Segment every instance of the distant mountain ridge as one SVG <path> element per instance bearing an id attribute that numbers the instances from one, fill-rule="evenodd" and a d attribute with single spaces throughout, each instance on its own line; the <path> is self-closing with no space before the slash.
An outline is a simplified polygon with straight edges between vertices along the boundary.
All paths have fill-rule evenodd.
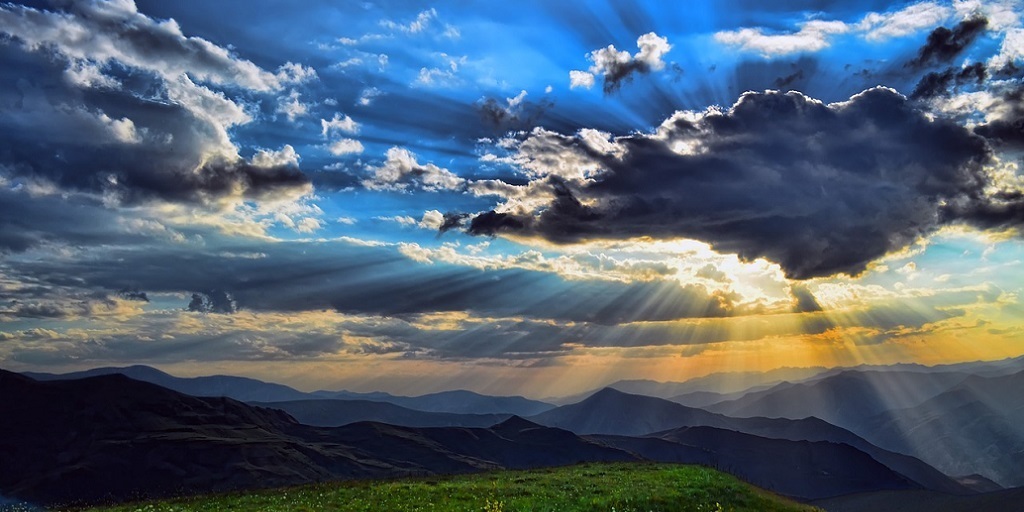
<path id="1" fill-rule="evenodd" d="M 195 377 L 177 377 L 148 366 L 137 365 L 126 367 L 107 367 L 64 374 L 25 372 L 26 376 L 39 380 L 73 379 L 113 374 L 122 374 L 137 380 L 151 383 L 193 396 L 223 396 L 246 402 L 277 402 L 336 398 L 365 400 L 390 403 L 418 411 L 464 414 L 503 414 L 529 416 L 551 409 L 554 405 L 517 396 L 500 397 L 484 395 L 466 390 L 454 390 L 413 397 L 397 396 L 382 392 L 360 393 L 345 391 L 316 391 L 309 394 L 281 384 L 266 382 L 251 378 L 222 375 Z"/>
<path id="2" fill-rule="evenodd" d="M 736 418 L 682 405 L 659 398 L 628 394 L 611 388 L 606 388 L 580 402 L 559 407 L 527 419 L 540 424 L 569 430 L 581 435 L 646 436 L 657 436 L 662 432 L 688 427 L 712 427 L 766 438 L 795 441 L 843 443 L 862 451 L 924 487 L 956 494 L 971 492 L 946 475 L 916 458 L 880 448 L 851 432 L 817 418 L 781 419 L 760 417 L 748 418 Z"/>

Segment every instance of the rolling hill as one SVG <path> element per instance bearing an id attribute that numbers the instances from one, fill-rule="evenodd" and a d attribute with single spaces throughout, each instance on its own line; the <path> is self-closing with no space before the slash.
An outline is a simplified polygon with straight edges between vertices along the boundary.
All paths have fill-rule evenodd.
<path id="1" fill-rule="evenodd" d="M 364 400 L 319 399 L 317 400 L 302 400 L 279 402 L 251 402 L 252 405 L 283 410 L 300 422 L 307 425 L 329 427 L 341 426 L 359 422 L 378 422 L 401 426 L 420 427 L 487 427 L 508 419 L 511 414 L 463 414 L 419 411 L 384 402 Z"/>

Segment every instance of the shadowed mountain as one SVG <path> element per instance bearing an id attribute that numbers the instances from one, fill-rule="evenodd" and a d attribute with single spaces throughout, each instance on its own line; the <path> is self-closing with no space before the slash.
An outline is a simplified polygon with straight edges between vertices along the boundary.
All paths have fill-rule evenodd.
<path id="1" fill-rule="evenodd" d="M 796 419 L 814 416 L 839 426 L 861 433 L 856 427 L 866 418 L 890 409 L 911 407 L 937 395 L 963 381 L 969 376 L 963 373 L 890 371 L 858 371 L 850 370 L 818 380 L 801 383 L 783 383 L 766 390 L 750 393 L 738 399 L 707 406 L 706 410 L 737 417 L 767 416 Z"/>
<path id="2" fill-rule="evenodd" d="M 360 393 L 345 391 L 318 391 L 306 393 L 281 384 L 269 383 L 250 378 L 222 375 L 187 378 L 176 377 L 151 367 L 138 365 L 127 367 L 108 367 L 64 374 L 30 373 L 23 374 L 37 380 L 62 380 L 114 374 L 121 374 L 140 381 L 148 382 L 192 396 L 223 396 L 246 402 L 275 402 L 320 399 L 351 399 L 390 403 L 400 406 L 421 411 L 466 414 L 499 414 L 528 416 L 551 409 L 553 405 L 516 396 L 510 397 L 494 397 L 463 390 L 448 391 L 413 397 L 397 396 L 382 392 Z"/>
<path id="3" fill-rule="evenodd" d="M 720 372 L 680 382 L 662 382 L 647 380 L 621 380 L 606 386 L 628 393 L 667 398 L 697 391 L 707 391 L 726 394 L 746 391 L 759 387 L 772 385 L 785 381 L 798 381 L 812 377 L 828 370 L 823 367 L 793 368 L 785 367 L 763 372 Z"/>
<path id="4" fill-rule="evenodd" d="M 798 420 L 765 418 L 734 418 L 693 408 L 656 398 L 624 393 L 609 387 L 578 403 L 563 406 L 530 418 L 540 424 L 567 429 L 582 435 L 597 434 L 620 436 L 640 436 L 685 427 L 709 426 L 766 438 L 794 441 L 844 443 L 864 452 L 923 487 L 950 493 L 966 493 L 971 492 L 939 471 L 916 458 L 882 449 L 849 431 L 816 418 L 807 418 Z"/>
<path id="5" fill-rule="evenodd" d="M 542 427 L 516 418 L 490 428 L 410 428 L 363 422 L 334 429 L 303 426 L 282 411 L 249 406 L 227 398 L 197 398 L 116 374 L 79 379 L 41 382 L 0 369 L 0 449 L 5 463 L 0 464 L 0 495 L 40 503 L 88 503 L 238 489 L 279 486 L 341 478 L 415 475 L 568 464 L 579 462 L 636 460 L 633 455 L 582 439 L 568 431 Z"/>
<path id="6" fill-rule="evenodd" d="M 1024 378 L 1024 371 L 1015 374 L 996 377 L 971 376 L 951 389 L 914 407 L 883 412 L 863 421 L 859 427 L 867 438 L 882 447 L 915 455 L 948 474 L 959 475 L 978 474 L 991 479 L 1005 487 L 1024 486 Z"/>
<path id="7" fill-rule="evenodd" d="M 920 486 L 861 451 L 846 444 L 772 439 L 711 427 L 687 427 L 661 433 L 645 438 L 636 438 L 609 436 L 588 436 L 591 438 L 656 461 L 705 464 L 730 473 L 756 485 L 772 489 L 783 494 L 803 499 L 812 499 L 880 489 L 914 489 Z"/>
<path id="8" fill-rule="evenodd" d="M 487 427 L 508 419 L 512 415 L 506 414 L 464 414 L 429 412 L 410 409 L 389 403 L 364 400 L 323 399 L 319 400 L 303 400 L 279 402 L 251 402 L 252 405 L 283 410 L 305 425 L 332 427 L 367 421 L 414 427 Z"/>
<path id="9" fill-rule="evenodd" d="M 334 392 L 319 391 L 314 394 L 319 398 L 369 400 L 389 403 L 410 409 L 431 412 L 462 414 L 503 414 L 525 416 L 531 416 L 552 409 L 554 405 L 517 396 L 507 396 L 501 397 L 484 395 L 465 390 L 453 390 L 411 397 L 390 395 L 386 393 L 358 393 L 346 391 Z"/>
<path id="10" fill-rule="evenodd" d="M 711 426 L 727 428 L 731 418 L 703 410 L 684 406 L 663 399 L 641 395 L 629 394 L 609 387 L 601 390 L 580 402 L 562 406 L 528 418 L 540 424 L 565 429 L 581 434 L 602 434 L 640 436 L 682 426 Z"/>

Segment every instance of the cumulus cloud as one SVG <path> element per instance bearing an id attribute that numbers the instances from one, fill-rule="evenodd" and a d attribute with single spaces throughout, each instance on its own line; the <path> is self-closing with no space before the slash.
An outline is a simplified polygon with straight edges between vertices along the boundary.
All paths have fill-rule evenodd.
<path id="1" fill-rule="evenodd" d="M 386 160 L 382 165 L 369 168 L 373 175 L 362 182 L 365 187 L 372 190 L 407 190 L 411 185 L 426 191 L 455 190 L 461 189 L 465 184 L 465 180 L 448 170 L 432 163 L 422 164 L 418 163 L 415 155 L 406 149 L 398 147 L 391 147 L 386 154 Z"/>
<path id="2" fill-rule="evenodd" d="M 321 131 L 322 137 L 327 138 L 333 134 L 339 132 L 351 134 L 358 133 L 360 126 L 357 122 L 347 115 L 335 113 L 331 120 L 321 119 Z"/>
<path id="3" fill-rule="evenodd" d="M 654 31 L 640 36 L 637 40 L 638 53 L 632 55 L 626 50 L 619 51 L 612 45 L 595 50 L 587 55 L 587 59 L 593 63 L 587 71 L 572 70 L 569 74 L 571 88 L 581 87 L 589 88 L 593 85 L 595 76 L 601 76 L 603 80 L 603 89 L 606 94 L 613 92 L 619 88 L 624 82 L 631 80 L 634 74 L 643 74 L 663 69 L 666 63 L 661 59 L 673 47 L 668 42 L 667 38 L 658 36 Z"/>
<path id="4" fill-rule="evenodd" d="M 537 130 L 520 143 L 515 158 L 532 178 L 531 186 L 545 185 L 549 192 L 541 204 L 524 205 L 511 193 L 508 201 L 469 220 L 466 232 L 479 235 L 507 233 L 541 237 L 556 243 L 574 243 L 590 239 L 620 239 L 640 236 L 693 238 L 711 243 L 719 252 L 735 253 L 745 260 L 763 258 L 778 263 L 789 277 L 800 279 L 863 271 L 870 261 L 904 247 L 948 222 L 967 222 L 986 226 L 979 217 L 985 214 L 1013 223 L 1013 212 L 1005 209 L 1021 202 L 1009 191 L 1001 196 L 985 192 L 993 182 L 985 167 L 991 157 L 987 142 L 959 124 L 927 115 L 894 90 L 874 87 L 839 103 L 825 104 L 796 92 L 745 93 L 730 109 L 675 113 L 653 133 L 618 137 L 601 147 L 580 134 L 570 137 Z"/>
<path id="5" fill-rule="evenodd" d="M 886 13 L 869 13 L 858 23 L 856 28 L 864 33 L 864 38 L 870 41 L 882 41 L 888 39 L 906 36 L 942 23 L 951 16 L 952 12 L 949 6 L 931 2 L 924 2 L 916 4 L 912 4 L 898 11 Z"/>
<path id="6" fill-rule="evenodd" d="M 174 20 L 156 20 L 139 13 L 131 1 L 66 3 L 65 11 L 50 11 L 12 5 L 0 5 L 0 33 L 6 35 L 0 66 L 19 69 L 18 84 L 7 82 L 0 90 L 5 112 L 0 117 L 0 131 L 14 149 L 2 156 L 12 176 L 46 182 L 63 190 L 81 190 L 103 195 L 112 204 L 154 200 L 213 203 L 244 198 L 297 197 L 310 192 L 309 180 L 291 165 L 273 169 L 243 160 L 228 131 L 253 119 L 246 107 L 212 87 L 273 94 L 290 84 L 315 79 L 315 70 L 289 61 L 275 72 L 267 71 L 204 39 L 186 36 Z M 122 82 L 107 74 L 114 68 L 131 70 L 133 79 Z"/>

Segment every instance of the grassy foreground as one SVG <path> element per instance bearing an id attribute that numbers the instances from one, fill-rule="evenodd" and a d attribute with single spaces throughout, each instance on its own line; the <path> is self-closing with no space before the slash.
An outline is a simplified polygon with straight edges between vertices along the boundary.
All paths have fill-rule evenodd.
<path id="1" fill-rule="evenodd" d="M 463 511 L 470 512 L 550 511 L 555 512 L 590 511 L 645 512 L 651 511 L 736 512 L 810 511 L 818 509 L 787 500 L 739 481 L 731 476 L 705 467 L 664 464 L 593 464 L 524 471 L 501 471 L 468 475 L 394 480 L 345 482 L 238 493 L 222 494 L 155 502 L 138 503 L 89 509 L 94 512 L 192 512 L 258 511 L 265 512 L 360 511 Z"/>

